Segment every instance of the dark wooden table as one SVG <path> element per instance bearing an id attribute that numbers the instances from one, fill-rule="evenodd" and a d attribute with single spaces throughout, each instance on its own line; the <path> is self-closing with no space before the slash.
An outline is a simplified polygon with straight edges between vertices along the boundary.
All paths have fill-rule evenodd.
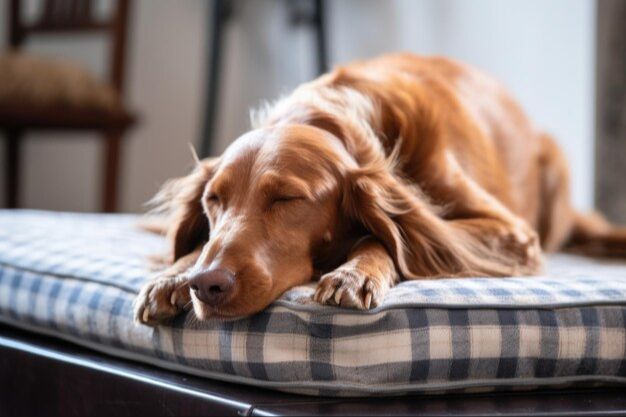
<path id="1" fill-rule="evenodd" d="M 551 391 L 484 395 L 418 396 L 387 398 L 363 398 L 349 399 L 308 397 L 213 381 L 164 370 L 107 356 L 54 339 L 31 334 L 0 325 L 0 416 L 75 415 L 130 415 L 134 416 L 177 415 L 230 415 L 249 416 L 272 415 L 353 415 L 488 416 L 607 416 L 626 415 L 626 392 L 618 389 Z"/>

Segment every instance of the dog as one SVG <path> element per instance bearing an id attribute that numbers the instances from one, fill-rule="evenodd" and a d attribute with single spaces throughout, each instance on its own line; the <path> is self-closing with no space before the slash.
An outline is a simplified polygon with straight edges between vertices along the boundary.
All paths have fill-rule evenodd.
<path id="1" fill-rule="evenodd" d="M 379 306 L 388 290 L 400 280 L 481 276 L 496 277 L 534 275 L 540 271 L 543 253 L 567 248 L 598 257 L 626 255 L 626 229 L 612 226 L 598 214 L 579 214 L 570 203 L 567 162 L 551 137 L 533 126 L 516 103 L 496 81 L 467 65 L 446 58 L 395 54 L 338 67 L 252 115 L 254 129 L 235 140 L 220 157 L 201 160 L 189 175 L 169 181 L 154 199 L 158 211 L 167 215 L 167 235 L 171 243 L 171 265 L 140 290 L 134 310 L 137 322 L 154 326 L 192 306 L 198 319 L 234 319 L 260 312 L 289 288 L 319 279 L 314 298 L 318 303 L 368 310 Z"/>

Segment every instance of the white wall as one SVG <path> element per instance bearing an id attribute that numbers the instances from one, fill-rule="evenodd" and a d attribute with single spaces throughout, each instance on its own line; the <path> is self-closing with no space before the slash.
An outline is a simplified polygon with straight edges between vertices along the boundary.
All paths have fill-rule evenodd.
<path id="1" fill-rule="evenodd" d="M 565 152 L 571 166 L 574 202 L 579 208 L 590 208 L 593 204 L 594 101 L 595 19 L 595 2 L 588 0 L 522 0 L 518 1 L 490 0 L 394 0 L 386 3 L 373 0 L 342 0 L 333 2 L 334 59 L 341 61 L 378 54 L 390 49 L 409 50 L 419 53 L 448 55 L 470 63 L 493 75 L 507 86 L 536 124 L 556 136 Z M 349 21 L 357 25 L 355 30 L 344 30 L 344 22 Z"/>
<path id="2" fill-rule="evenodd" d="M 595 3 L 591 0 L 471 0 L 330 0 L 329 4 L 331 62 L 336 63 L 398 50 L 449 55 L 469 62 L 496 76 L 513 92 L 536 123 L 554 134 L 561 141 L 573 168 L 574 198 L 578 207 L 591 207 L 593 199 L 593 143 Z M 131 48 L 129 101 L 142 113 L 142 124 L 129 136 L 122 189 L 122 210 L 137 211 L 165 178 L 185 172 L 191 161 L 186 143 L 198 141 L 201 124 L 205 29 L 208 3 L 198 0 L 175 2 L 164 0 L 138 0 Z M 218 119 L 216 152 L 220 151 L 233 139 L 248 128 L 248 107 L 257 105 L 261 99 L 273 98 L 314 76 L 314 59 L 311 36 L 304 30 L 288 26 L 283 0 L 241 0 L 236 2 L 238 18 L 229 27 L 221 110 Z M 98 148 L 95 141 L 72 141 L 60 137 L 56 140 L 32 139 L 27 146 L 26 159 L 25 206 L 73 210 L 94 210 L 98 208 L 99 182 Z M 88 62 L 94 68 L 101 69 L 98 42 L 92 41 L 52 46 L 50 41 L 33 45 L 33 49 L 67 53 Z"/>

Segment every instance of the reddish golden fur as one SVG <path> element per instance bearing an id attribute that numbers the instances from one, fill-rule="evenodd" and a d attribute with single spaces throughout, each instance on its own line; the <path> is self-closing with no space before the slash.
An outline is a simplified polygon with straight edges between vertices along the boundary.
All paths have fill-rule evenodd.
<path id="1" fill-rule="evenodd" d="M 321 276 L 315 298 L 319 302 L 358 308 L 374 308 L 397 279 L 426 279 L 450 276 L 490 276 L 527 275 L 540 271 L 542 248 L 550 252 L 571 244 L 591 254 L 623 254 L 626 247 L 626 232 L 612 227 L 598 217 L 578 215 L 569 204 L 567 164 L 551 138 L 533 127 L 519 107 L 496 82 L 472 68 L 444 58 L 428 58 L 406 55 L 391 55 L 342 67 L 306 85 L 261 112 L 256 128 L 233 143 L 222 157 L 199 162 L 192 175 L 171 181 L 156 198 L 161 209 L 171 214 L 168 231 L 173 247 L 173 265 L 139 294 L 136 314 L 139 321 L 151 324 L 172 316 L 191 302 L 198 318 L 243 316 L 260 311 L 287 289 Z M 235 294 L 220 309 L 210 308 L 189 293 L 187 276 L 217 266 L 234 271 L 237 278 Z"/>

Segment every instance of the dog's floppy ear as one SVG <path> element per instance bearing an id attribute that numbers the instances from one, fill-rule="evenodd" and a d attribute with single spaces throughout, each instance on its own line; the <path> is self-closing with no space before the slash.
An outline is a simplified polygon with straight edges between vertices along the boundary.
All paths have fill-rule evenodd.
<path id="1" fill-rule="evenodd" d="M 452 222 L 442 219 L 439 214 L 440 209 L 429 203 L 427 198 L 417 186 L 411 186 L 395 175 L 389 161 L 378 161 L 367 167 L 355 169 L 347 175 L 344 196 L 344 209 L 350 218 L 360 223 L 373 235 L 383 243 L 394 260 L 399 272 L 407 279 L 489 274 L 494 275 L 505 275 L 508 270 L 496 254 Z"/>
<path id="2" fill-rule="evenodd" d="M 161 212 L 168 215 L 167 236 L 171 243 L 173 262 L 190 253 L 209 238 L 209 224 L 202 205 L 202 198 L 207 182 L 212 178 L 218 162 L 218 158 L 209 158 L 198 162 L 192 172 L 186 176 L 172 179 L 165 183 L 159 192 L 150 203 L 155 206 L 155 211 Z"/>
<path id="3" fill-rule="evenodd" d="M 458 269 L 459 265 L 447 264 L 437 247 L 438 236 L 430 237 L 434 232 L 428 224 L 421 228 L 420 223 L 427 223 L 424 218 L 436 217 L 426 203 L 411 195 L 412 190 L 389 172 L 382 163 L 366 168 L 359 168 L 349 173 L 346 178 L 346 191 L 344 195 L 344 205 L 349 216 L 360 223 L 383 243 L 394 260 L 400 273 L 407 279 L 428 276 L 446 269 Z M 412 262 L 419 257 L 422 262 Z"/>

